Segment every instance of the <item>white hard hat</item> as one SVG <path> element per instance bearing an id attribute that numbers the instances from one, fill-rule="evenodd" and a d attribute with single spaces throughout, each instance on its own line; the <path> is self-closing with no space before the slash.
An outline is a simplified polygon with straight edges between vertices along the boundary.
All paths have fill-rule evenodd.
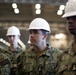
<path id="1" fill-rule="evenodd" d="M 7 31 L 7 35 L 6 33 L 7 36 L 12 35 L 20 35 L 20 33 L 19 29 L 15 26 L 11 26 Z"/>
<path id="2" fill-rule="evenodd" d="M 45 30 L 49 32 L 51 32 L 50 29 L 50 27 L 48 23 L 45 19 L 41 18 L 37 18 L 35 19 L 31 22 L 29 27 L 28 30 L 33 29 L 41 29 Z"/>
<path id="3" fill-rule="evenodd" d="M 64 18 L 72 16 L 75 16 L 76 14 L 76 0 L 70 0 L 66 3 L 65 10 L 65 14 L 61 17 Z"/>

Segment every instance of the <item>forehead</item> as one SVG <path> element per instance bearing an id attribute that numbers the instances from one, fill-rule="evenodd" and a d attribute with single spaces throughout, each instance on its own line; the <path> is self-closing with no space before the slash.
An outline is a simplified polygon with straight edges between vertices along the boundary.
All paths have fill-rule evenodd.
<path id="1" fill-rule="evenodd" d="M 16 37 L 18 35 L 8 35 L 8 37 Z"/>
<path id="2" fill-rule="evenodd" d="M 31 29 L 30 32 L 31 33 L 37 34 L 42 33 L 42 30 L 38 29 Z"/>
<path id="3" fill-rule="evenodd" d="M 30 32 L 40 31 L 40 29 L 31 29 Z"/>

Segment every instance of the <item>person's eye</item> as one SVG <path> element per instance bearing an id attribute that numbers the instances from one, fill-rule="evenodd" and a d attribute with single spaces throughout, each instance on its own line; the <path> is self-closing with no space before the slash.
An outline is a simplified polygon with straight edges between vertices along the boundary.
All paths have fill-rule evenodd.
<path id="1" fill-rule="evenodd" d="M 36 30 L 34 30 L 34 33 L 37 34 L 39 32 Z"/>
<path id="2" fill-rule="evenodd" d="M 76 16 L 73 16 L 73 19 L 76 19 Z"/>

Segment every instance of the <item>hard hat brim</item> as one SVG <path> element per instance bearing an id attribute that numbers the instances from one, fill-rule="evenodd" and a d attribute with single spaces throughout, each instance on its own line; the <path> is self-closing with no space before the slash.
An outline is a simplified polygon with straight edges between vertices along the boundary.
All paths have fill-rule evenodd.
<path id="1" fill-rule="evenodd" d="M 6 34 L 6 36 L 17 35 L 21 36 L 21 34 Z"/>
<path id="2" fill-rule="evenodd" d="M 69 12 L 71 13 L 66 13 L 61 17 L 64 18 L 71 17 L 72 16 L 76 16 L 76 12 Z"/>
<path id="3" fill-rule="evenodd" d="M 34 30 L 35 29 L 36 30 L 40 30 L 42 28 L 37 29 L 39 28 L 29 28 L 25 31 Z M 49 32 L 49 34 L 52 32 L 47 30 L 45 30 Z"/>

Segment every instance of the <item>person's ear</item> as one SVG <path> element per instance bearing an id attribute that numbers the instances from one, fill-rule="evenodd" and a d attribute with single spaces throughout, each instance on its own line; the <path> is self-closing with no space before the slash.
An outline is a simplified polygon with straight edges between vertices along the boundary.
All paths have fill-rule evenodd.
<path id="1" fill-rule="evenodd" d="M 47 35 L 45 33 L 43 39 L 46 39 L 47 37 Z"/>

